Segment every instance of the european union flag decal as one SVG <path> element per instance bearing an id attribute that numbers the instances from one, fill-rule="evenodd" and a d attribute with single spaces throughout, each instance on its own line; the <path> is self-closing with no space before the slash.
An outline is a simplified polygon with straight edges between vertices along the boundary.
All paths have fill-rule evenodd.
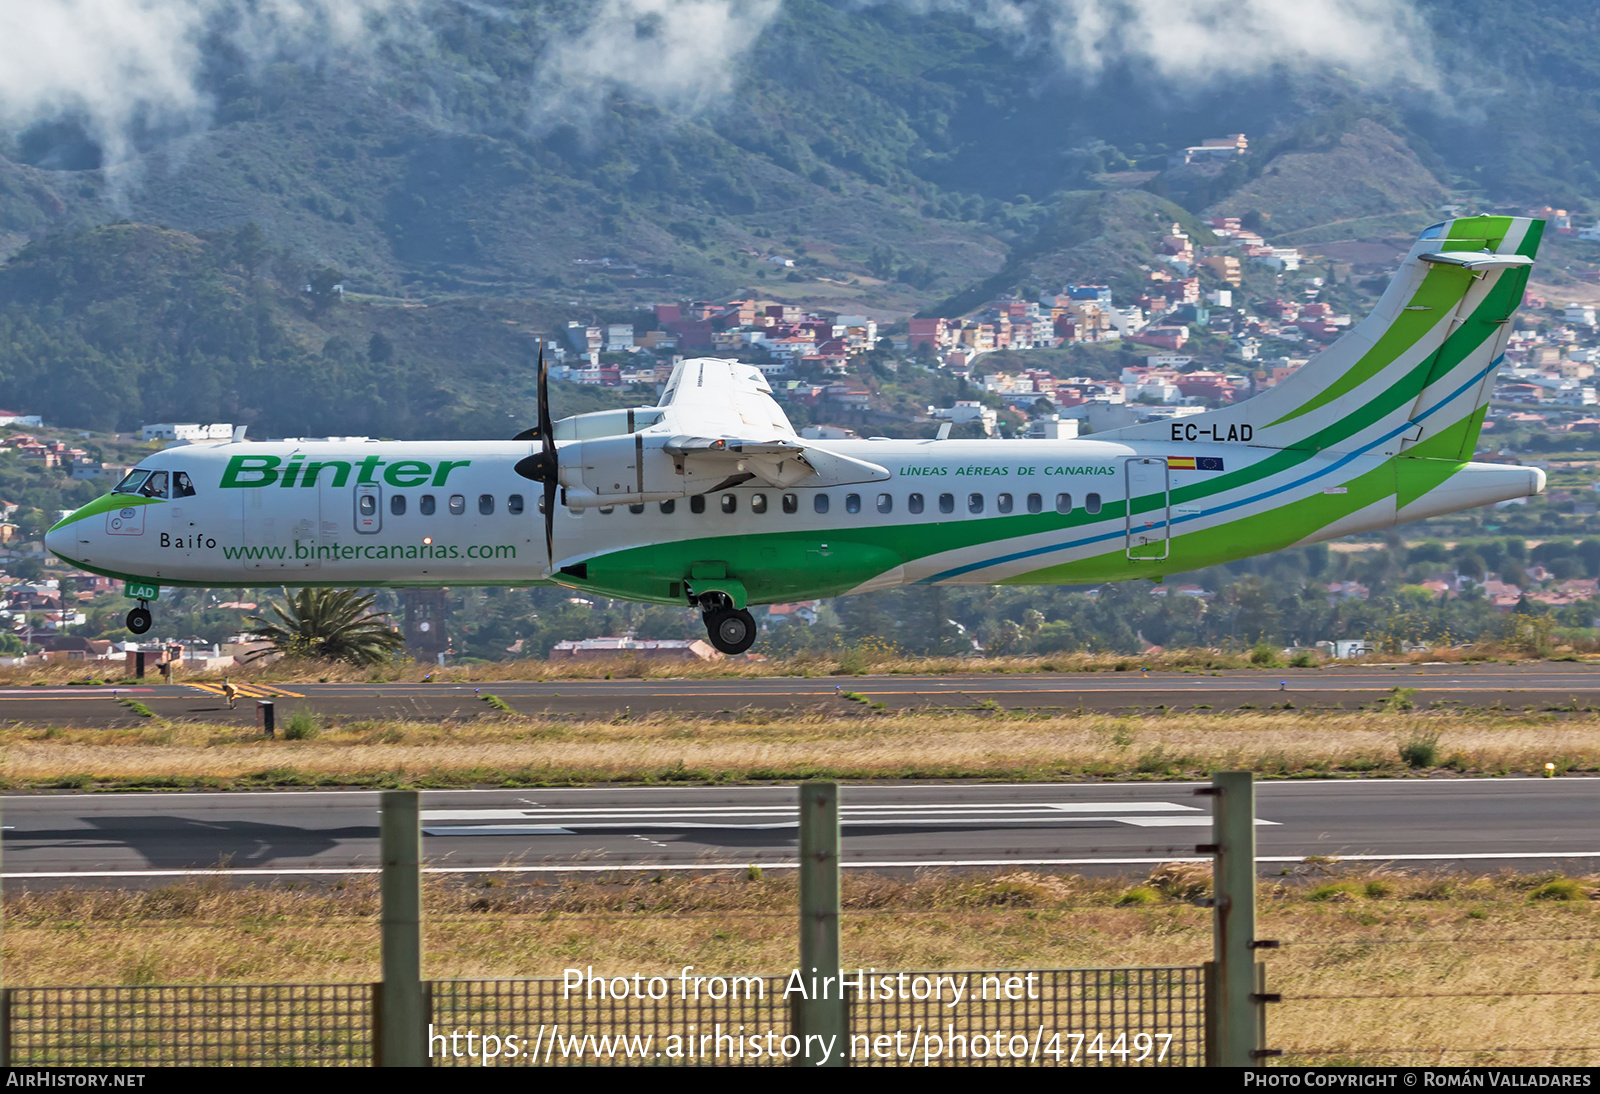
<path id="1" fill-rule="evenodd" d="M 1198 457 L 1196 460 L 1196 469 L 1202 471 L 1211 471 L 1220 472 L 1224 470 L 1224 460 L 1220 457 Z"/>

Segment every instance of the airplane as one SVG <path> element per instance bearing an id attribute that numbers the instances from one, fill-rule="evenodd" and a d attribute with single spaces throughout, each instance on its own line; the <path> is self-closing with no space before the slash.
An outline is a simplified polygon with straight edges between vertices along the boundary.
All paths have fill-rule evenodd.
<path id="1" fill-rule="evenodd" d="M 1081 584 L 1152 578 L 1542 492 L 1546 478 L 1540 469 L 1471 460 L 1544 224 L 1539 219 L 1476 215 L 1440 222 L 1422 231 L 1371 314 L 1279 384 L 1231 407 L 1063 440 L 859 439 L 824 441 L 798 437 L 757 368 L 717 357 L 682 360 L 656 406 L 599 411 L 551 421 L 547 366 L 539 353 L 537 425 L 509 441 L 432 442 L 234 441 L 172 445 L 144 459 L 110 492 L 68 515 L 47 532 L 46 547 L 67 563 L 126 582 L 128 630 L 144 634 L 161 586 L 528 586 L 552 584 L 623 600 L 699 608 L 713 646 L 727 655 L 745 652 L 758 636 L 750 606 L 918 585 Z"/>

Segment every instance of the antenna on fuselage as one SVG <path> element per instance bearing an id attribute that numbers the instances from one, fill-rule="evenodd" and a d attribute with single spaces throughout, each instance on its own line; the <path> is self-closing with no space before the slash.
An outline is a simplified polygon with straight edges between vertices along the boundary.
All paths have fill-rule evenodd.
<path id="1" fill-rule="evenodd" d="M 953 423 L 949 421 L 941 423 L 937 431 L 935 440 L 945 440 L 949 438 Z"/>

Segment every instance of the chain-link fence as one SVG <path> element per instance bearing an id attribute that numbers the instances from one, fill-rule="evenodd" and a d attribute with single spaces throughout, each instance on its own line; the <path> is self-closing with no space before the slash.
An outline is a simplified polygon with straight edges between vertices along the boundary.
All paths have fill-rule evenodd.
<path id="1" fill-rule="evenodd" d="M 262 985 L 20 988 L 5 989 L 3 1013 L 10 1066 L 284 1065 L 368 1065 L 372 1063 L 374 987 L 369 984 L 315 985 Z"/>
<path id="2" fill-rule="evenodd" d="M 1199 967 L 1054 970 L 990 970 L 846 973 L 850 1020 L 848 1043 L 828 1046 L 855 1065 L 1185 1066 L 1204 1063 L 1204 980 Z M 451 980 L 428 983 L 429 1057 L 433 1065 L 787 1065 L 802 1056 L 805 1046 L 794 1030 L 791 1007 L 798 992 L 816 990 L 804 977 L 686 975 L 588 979 Z M 373 984 L 8 989 L 3 996 L 11 1066 L 296 1065 L 369 1065 L 376 1026 Z"/>

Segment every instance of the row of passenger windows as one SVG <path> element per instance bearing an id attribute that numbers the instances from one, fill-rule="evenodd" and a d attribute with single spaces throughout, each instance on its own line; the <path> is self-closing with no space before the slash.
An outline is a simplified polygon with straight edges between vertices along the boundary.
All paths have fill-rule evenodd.
<path id="1" fill-rule="evenodd" d="M 403 516 L 408 512 L 408 497 L 401 494 L 391 494 L 389 500 L 390 515 Z M 493 515 L 496 509 L 496 497 L 490 494 L 482 494 L 477 497 L 477 513 L 486 516 Z M 420 514 L 426 516 L 436 514 L 437 502 L 433 494 L 423 494 L 418 497 L 417 509 Z M 358 509 L 362 516 L 375 516 L 377 504 L 375 495 L 363 494 L 358 498 Z M 524 512 L 524 497 L 519 494 L 513 494 L 506 498 L 506 513 L 518 516 Z M 465 514 L 467 502 L 465 495 L 450 495 L 447 500 L 448 511 L 454 515 Z"/>
<path id="2" fill-rule="evenodd" d="M 975 492 L 965 495 L 965 512 L 980 516 L 988 510 L 989 500 L 985 494 Z M 1009 493 L 1000 493 L 993 498 L 994 510 L 1002 515 L 1019 511 L 1019 498 Z M 936 496 L 937 513 L 952 514 L 958 510 L 958 496 L 952 493 L 943 493 Z M 1045 497 L 1031 492 L 1020 501 L 1021 510 L 1036 514 L 1045 511 Z M 921 514 L 928 510 L 928 500 L 922 493 L 911 493 L 905 499 L 905 509 L 912 514 Z M 879 493 L 873 503 L 877 512 L 887 514 L 895 512 L 896 500 L 893 494 Z M 739 494 L 723 493 L 717 501 L 723 514 L 735 514 L 739 507 Z M 1073 495 L 1059 492 L 1054 498 L 1054 511 L 1063 515 L 1074 510 Z M 761 514 L 769 511 L 768 495 L 756 493 L 748 496 L 750 512 Z M 855 515 L 863 510 L 863 495 L 855 493 L 844 495 L 844 511 Z M 813 510 L 819 514 L 829 513 L 832 504 L 831 494 L 818 493 L 813 496 Z M 1083 510 L 1092 515 L 1100 512 L 1103 503 L 1099 493 L 1089 493 L 1083 499 Z M 781 494 L 780 507 L 785 514 L 798 513 L 800 506 L 797 494 Z M 690 513 L 703 514 L 707 507 L 706 496 L 699 495 L 688 498 Z M 675 513 L 676 501 L 659 502 L 660 511 L 665 514 Z M 627 506 L 630 512 L 642 515 L 646 508 L 643 504 Z M 605 514 L 613 513 L 614 507 L 601 507 L 598 512 Z"/>

